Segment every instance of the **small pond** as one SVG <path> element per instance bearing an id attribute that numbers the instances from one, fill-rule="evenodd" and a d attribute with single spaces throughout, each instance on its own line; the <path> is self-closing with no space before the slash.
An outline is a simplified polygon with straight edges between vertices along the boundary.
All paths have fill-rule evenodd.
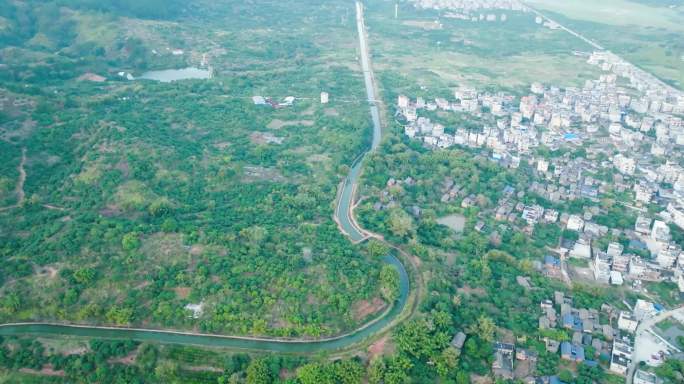
<path id="1" fill-rule="evenodd" d="M 162 82 L 169 82 L 188 79 L 206 79 L 211 78 L 212 71 L 193 67 L 187 67 L 189 68 L 160 70 L 156 71 L 149 71 L 142 74 L 138 79 L 143 79 L 154 80 Z"/>

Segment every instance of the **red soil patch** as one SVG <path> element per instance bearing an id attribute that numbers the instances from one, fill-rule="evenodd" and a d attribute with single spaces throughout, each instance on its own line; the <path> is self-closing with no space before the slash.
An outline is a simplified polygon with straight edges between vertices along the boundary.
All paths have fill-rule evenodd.
<path id="1" fill-rule="evenodd" d="M 196 256 L 202 254 L 204 250 L 204 246 L 200 245 L 195 244 L 197 245 L 192 245 L 190 249 L 190 254 L 194 256 Z"/>
<path id="2" fill-rule="evenodd" d="M 292 378 L 295 376 L 295 372 L 293 370 L 292 372 L 285 368 L 281 368 L 279 372 L 279 378 L 284 381 L 288 379 Z"/>
<path id="3" fill-rule="evenodd" d="M 116 164 L 115 169 L 121 171 L 124 178 L 127 178 L 130 174 L 130 167 L 127 161 L 123 160 Z"/>
<path id="4" fill-rule="evenodd" d="M 117 363 L 127 365 L 133 365 L 135 362 L 137 355 L 137 349 L 130 353 L 126 356 L 118 358 L 109 359 L 108 362 L 111 363 Z"/>
<path id="5" fill-rule="evenodd" d="M 458 294 L 459 293 L 470 295 L 482 296 L 486 295 L 486 291 L 482 288 L 473 288 L 469 286 L 465 286 L 457 289 Z"/>
<path id="6" fill-rule="evenodd" d="M 77 80 L 82 81 L 102 82 L 106 81 L 106 78 L 102 76 L 89 72 L 78 77 Z"/>
<path id="7" fill-rule="evenodd" d="M 376 356 L 382 355 L 385 349 L 387 343 L 389 339 L 389 335 L 386 335 L 381 338 L 372 344 L 368 347 L 369 360 L 371 360 Z"/>
<path id="8" fill-rule="evenodd" d="M 181 299 L 185 299 L 189 296 L 191 289 L 190 287 L 175 287 L 173 289 L 177 296 Z"/>
<path id="9" fill-rule="evenodd" d="M 354 314 L 354 319 L 358 321 L 366 318 L 370 315 L 378 312 L 385 308 L 386 304 L 380 298 L 376 297 L 370 302 L 366 300 L 362 300 L 357 302 L 352 306 L 352 310 Z"/>
<path id="10" fill-rule="evenodd" d="M 118 216 L 123 212 L 116 206 L 111 206 L 111 205 L 99 211 L 100 215 L 104 216 L 105 217 L 111 217 Z"/>
<path id="11" fill-rule="evenodd" d="M 81 355 L 86 353 L 87 351 L 88 353 L 88 348 L 86 347 L 74 347 L 76 348 L 69 349 L 62 352 L 62 355 L 66 356 L 75 355 Z"/>

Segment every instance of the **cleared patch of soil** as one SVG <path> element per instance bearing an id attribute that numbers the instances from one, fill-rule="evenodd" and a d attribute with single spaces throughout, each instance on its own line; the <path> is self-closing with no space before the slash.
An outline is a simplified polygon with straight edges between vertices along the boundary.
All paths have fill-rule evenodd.
<path id="1" fill-rule="evenodd" d="M 62 351 L 62 355 L 66 356 L 75 355 L 81 355 L 86 353 L 89 349 L 86 347 L 78 347 L 70 349 Z"/>
<path id="2" fill-rule="evenodd" d="M 37 275 L 43 277 L 48 277 L 52 279 L 56 277 L 59 271 L 59 269 L 53 266 L 43 266 L 45 267 L 41 267 L 36 270 Z"/>
<path id="3" fill-rule="evenodd" d="M 118 358 L 109 359 L 108 362 L 111 363 L 117 363 L 127 365 L 133 365 L 135 362 L 137 355 L 137 349 L 130 353 L 126 356 Z"/>
<path id="4" fill-rule="evenodd" d="M 334 108 L 326 108 L 324 111 L 325 116 L 331 117 L 335 117 L 339 116 L 339 112 Z"/>
<path id="5" fill-rule="evenodd" d="M 372 301 L 364 300 L 359 301 L 355 303 L 352 307 L 353 315 L 354 319 L 358 321 L 367 318 L 369 315 L 377 313 L 384 309 L 386 305 L 380 298 L 376 297 Z"/>
<path id="6" fill-rule="evenodd" d="M 272 129 L 280 129 L 284 127 L 301 125 L 302 126 L 313 126 L 315 121 L 309 120 L 295 120 L 285 121 L 278 119 L 273 119 L 267 126 L 267 128 Z"/>
<path id="7" fill-rule="evenodd" d="M 251 141 L 256 144 L 282 144 L 284 138 L 276 136 L 270 133 L 266 132 L 253 132 L 250 136 Z"/>
<path id="8" fill-rule="evenodd" d="M 379 339 L 368 347 L 369 360 L 372 360 L 373 357 L 382 355 L 384 351 L 389 339 L 389 335 L 386 335 Z"/>
<path id="9" fill-rule="evenodd" d="M 31 136 L 37 125 L 36 121 L 29 119 L 22 121 L 20 128 L 18 124 L 16 129 L 7 130 L 3 130 L 3 132 L 0 136 L 0 140 L 1 139 L 5 141 L 10 142 L 17 139 L 22 140 L 26 139 Z"/>
<path id="10" fill-rule="evenodd" d="M 115 169 L 121 171 L 123 177 L 126 178 L 129 176 L 130 172 L 130 167 L 127 161 L 123 160 L 116 164 Z"/>
<path id="11" fill-rule="evenodd" d="M 465 286 L 457 289 L 457 292 L 462 294 L 473 295 L 483 296 L 487 293 L 486 292 L 483 288 L 473 288 L 469 286 Z"/>
<path id="12" fill-rule="evenodd" d="M 180 299 L 185 299 L 189 296 L 191 289 L 190 287 L 177 287 L 173 288 L 173 290 Z"/>
<path id="13" fill-rule="evenodd" d="M 247 166 L 243 168 L 244 174 L 244 180 L 248 182 L 251 181 L 264 181 L 262 180 L 277 182 L 282 182 L 286 180 L 284 176 L 282 176 L 278 170 L 272 168 L 268 168 L 257 166 Z"/>
<path id="14" fill-rule="evenodd" d="M 46 376 L 57 376 L 61 377 L 65 376 L 65 372 L 62 370 L 54 370 L 51 365 L 46 365 L 40 370 L 36 370 L 28 368 L 23 368 L 19 369 L 20 372 L 25 373 Z"/>
<path id="15" fill-rule="evenodd" d="M 26 148 L 22 148 L 22 155 L 20 163 L 18 167 L 19 176 L 15 191 L 17 198 L 17 203 L 13 205 L 5 207 L 0 208 L 0 211 L 7 210 L 18 207 L 22 205 L 25 199 L 25 195 L 24 186 L 26 179 L 27 175 L 25 169 L 26 159 L 27 161 L 26 152 Z"/>
<path id="16" fill-rule="evenodd" d="M 102 82 L 106 81 L 106 78 L 102 76 L 90 72 L 86 73 L 85 73 L 77 78 L 77 80 L 81 81 Z"/>
<path id="17" fill-rule="evenodd" d="M 326 162 L 331 160 L 330 157 L 324 154 L 314 154 L 307 157 L 307 161 L 312 162 Z"/>
<path id="18" fill-rule="evenodd" d="M 119 207 L 118 207 L 114 205 L 110 205 L 105 208 L 99 211 L 100 215 L 104 216 L 105 217 L 110 217 L 119 216 L 122 212 Z"/>

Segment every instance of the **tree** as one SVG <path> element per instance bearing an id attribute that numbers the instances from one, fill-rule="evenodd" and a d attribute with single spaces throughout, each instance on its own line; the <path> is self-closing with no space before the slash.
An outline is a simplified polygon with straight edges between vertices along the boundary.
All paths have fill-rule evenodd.
<path id="1" fill-rule="evenodd" d="M 399 237 L 404 237 L 410 233 L 413 229 L 413 220 L 406 212 L 399 208 L 395 208 L 390 211 L 389 218 L 389 227 L 393 234 Z"/>
<path id="2" fill-rule="evenodd" d="M 376 239 L 370 239 L 367 244 L 367 248 L 369 253 L 371 257 L 379 257 L 384 256 L 388 254 L 390 250 L 388 246 Z"/>
<path id="3" fill-rule="evenodd" d="M 18 294 L 13 292 L 6 295 L 2 301 L 2 310 L 9 314 L 13 314 L 18 311 L 21 306 L 21 300 Z"/>
<path id="4" fill-rule="evenodd" d="M 297 378 L 301 384 L 330 384 L 334 383 L 334 379 L 327 368 L 323 365 L 318 363 L 309 363 L 302 366 L 297 369 Z"/>
<path id="5" fill-rule="evenodd" d="M 559 360 L 560 360 L 557 354 L 546 353 L 542 353 L 539 357 L 537 365 L 537 372 L 542 375 L 546 376 L 555 374 L 557 372 Z"/>
<path id="6" fill-rule="evenodd" d="M 574 378 L 571 372 L 567 370 L 564 369 L 559 372 L 558 377 L 561 381 L 568 383 L 570 383 L 574 381 Z"/>
<path id="7" fill-rule="evenodd" d="M 458 350 L 450 346 L 443 350 L 435 362 L 436 369 L 438 373 L 441 377 L 446 377 L 457 367 L 459 354 Z"/>
<path id="8" fill-rule="evenodd" d="M 478 335 L 481 339 L 488 342 L 492 342 L 494 339 L 494 334 L 496 330 L 496 326 L 492 319 L 488 317 L 483 314 L 478 319 L 476 324 L 472 327 L 471 332 Z"/>
<path id="9" fill-rule="evenodd" d="M 410 371 L 413 366 L 411 362 L 406 356 L 402 355 L 397 355 L 390 359 L 388 363 L 386 372 L 384 376 L 384 384 L 402 384 L 408 382 L 409 378 L 408 372 Z"/>
<path id="10" fill-rule="evenodd" d="M 136 362 L 139 367 L 144 371 L 153 371 L 156 365 L 158 356 L 158 352 L 157 347 L 151 344 L 143 344 L 136 355 Z"/>
<path id="11" fill-rule="evenodd" d="M 346 384 L 357 384 L 361 383 L 364 374 L 364 370 L 362 365 L 358 361 L 354 360 L 343 360 L 335 363 L 335 375 L 337 383 Z"/>
<path id="12" fill-rule="evenodd" d="M 74 280 L 80 284 L 86 286 L 90 284 L 94 280 L 96 273 L 93 269 L 85 267 L 79 269 L 74 272 Z"/>
<path id="13" fill-rule="evenodd" d="M 258 358 L 252 360 L 247 368 L 246 375 L 246 384 L 270 384 L 273 380 L 272 373 L 269 368 L 264 358 Z"/>
<path id="14" fill-rule="evenodd" d="M 122 243 L 122 248 L 127 251 L 135 250 L 139 247 L 141 243 L 139 238 L 139 234 L 136 232 L 132 232 L 125 234 L 122 238 L 121 245 Z"/>
<path id="15" fill-rule="evenodd" d="M 380 272 L 380 288 L 382 296 L 390 303 L 393 303 L 397 299 L 399 291 L 399 272 L 393 266 L 389 265 L 383 265 Z"/>
<path id="16" fill-rule="evenodd" d="M 410 355 L 418 359 L 431 356 L 433 343 L 428 330 L 428 325 L 424 319 L 407 321 L 400 327 L 395 337 L 395 341 L 400 349 Z"/>
<path id="17" fill-rule="evenodd" d="M 177 377 L 179 369 L 178 363 L 173 361 L 165 360 L 156 366 L 155 371 L 155 377 L 161 381 L 159 382 L 172 383 L 177 383 Z"/>
<path id="18" fill-rule="evenodd" d="M 386 366 L 384 361 L 381 357 L 375 356 L 370 362 L 368 369 L 368 380 L 370 384 L 380 384 L 382 381 L 386 370 Z"/>
<path id="19" fill-rule="evenodd" d="M 120 307 L 114 306 L 107 312 L 105 316 L 107 320 L 117 325 L 127 325 L 132 320 L 133 310 L 130 308 Z"/>

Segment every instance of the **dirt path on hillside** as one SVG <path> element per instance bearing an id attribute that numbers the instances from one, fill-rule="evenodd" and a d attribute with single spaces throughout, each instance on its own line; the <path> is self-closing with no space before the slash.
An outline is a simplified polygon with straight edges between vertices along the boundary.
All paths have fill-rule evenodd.
<path id="1" fill-rule="evenodd" d="M 15 193 L 17 197 L 17 202 L 13 205 L 5 207 L 0 207 L 0 211 L 3 211 L 11 209 L 16 208 L 22 205 L 25 199 L 25 195 L 24 186 L 26 179 L 27 175 L 25 170 L 26 156 L 27 149 L 23 147 L 22 152 L 22 157 L 20 163 L 18 167 L 19 176 L 17 184 L 15 188 Z"/>

